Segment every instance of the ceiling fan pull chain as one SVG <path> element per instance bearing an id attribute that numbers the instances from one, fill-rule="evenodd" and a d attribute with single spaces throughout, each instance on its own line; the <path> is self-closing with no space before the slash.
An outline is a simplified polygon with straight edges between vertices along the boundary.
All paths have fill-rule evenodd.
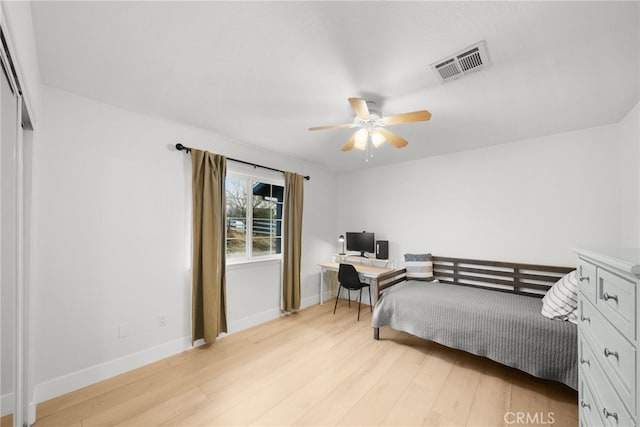
<path id="1" fill-rule="evenodd" d="M 367 140 L 366 144 L 365 157 L 365 162 L 367 162 L 371 159 L 373 158 L 373 146 L 370 136 Z"/>
<path id="2" fill-rule="evenodd" d="M 365 148 L 365 162 L 368 162 L 370 157 L 370 153 L 369 155 L 370 149 L 370 145 L 368 140 L 367 140 Z"/>

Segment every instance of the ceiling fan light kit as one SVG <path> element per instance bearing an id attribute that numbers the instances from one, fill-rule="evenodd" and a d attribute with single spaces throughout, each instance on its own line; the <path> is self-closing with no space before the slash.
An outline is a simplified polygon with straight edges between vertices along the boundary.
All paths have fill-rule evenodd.
<path id="1" fill-rule="evenodd" d="M 352 123 L 336 125 L 313 127 L 309 128 L 310 131 L 323 130 L 342 128 L 359 128 L 350 138 L 341 150 L 346 152 L 354 148 L 365 151 L 365 161 L 367 162 L 373 157 L 374 149 L 387 142 L 397 148 L 401 148 L 406 146 L 408 142 L 394 133 L 385 128 L 387 126 L 420 121 L 429 121 L 432 115 L 426 110 L 422 110 L 385 117 L 378 111 L 374 102 L 351 96 L 348 100 L 355 114 L 355 116 Z"/>

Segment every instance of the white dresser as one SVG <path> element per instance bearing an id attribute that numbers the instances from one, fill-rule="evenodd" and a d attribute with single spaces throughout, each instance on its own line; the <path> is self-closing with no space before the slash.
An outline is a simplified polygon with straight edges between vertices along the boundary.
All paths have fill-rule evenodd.
<path id="1" fill-rule="evenodd" d="M 619 426 L 623 427 L 640 425 L 640 384 L 638 377 L 640 366 L 640 344 L 638 337 L 640 326 L 639 310 L 640 302 L 640 249 L 576 249 L 578 256 L 578 299 L 579 397 L 580 426 Z"/>

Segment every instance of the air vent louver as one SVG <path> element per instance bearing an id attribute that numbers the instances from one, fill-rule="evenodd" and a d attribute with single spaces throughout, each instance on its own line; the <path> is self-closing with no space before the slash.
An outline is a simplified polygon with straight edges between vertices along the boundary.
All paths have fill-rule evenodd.
<path id="1" fill-rule="evenodd" d="M 465 74 L 481 70 L 489 65 L 489 59 L 485 42 L 482 41 L 442 60 L 430 65 L 431 68 L 441 82 L 457 79 Z"/>

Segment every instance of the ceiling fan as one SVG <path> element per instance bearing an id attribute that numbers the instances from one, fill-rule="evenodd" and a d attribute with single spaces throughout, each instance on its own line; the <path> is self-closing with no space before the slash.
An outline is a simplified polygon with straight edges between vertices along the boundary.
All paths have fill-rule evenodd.
<path id="1" fill-rule="evenodd" d="M 398 148 L 405 147 L 408 143 L 406 140 L 385 128 L 387 126 L 420 121 L 428 121 L 431 117 L 431 113 L 426 110 L 422 110 L 400 114 L 383 117 L 381 113 L 377 110 L 374 102 L 351 96 L 348 100 L 355 114 L 355 116 L 352 123 L 314 127 L 309 128 L 310 131 L 323 130 L 342 128 L 360 128 L 350 138 L 341 150 L 348 151 L 354 148 L 361 150 L 366 151 L 366 162 L 373 156 L 373 148 L 379 146 L 386 141 Z"/>

